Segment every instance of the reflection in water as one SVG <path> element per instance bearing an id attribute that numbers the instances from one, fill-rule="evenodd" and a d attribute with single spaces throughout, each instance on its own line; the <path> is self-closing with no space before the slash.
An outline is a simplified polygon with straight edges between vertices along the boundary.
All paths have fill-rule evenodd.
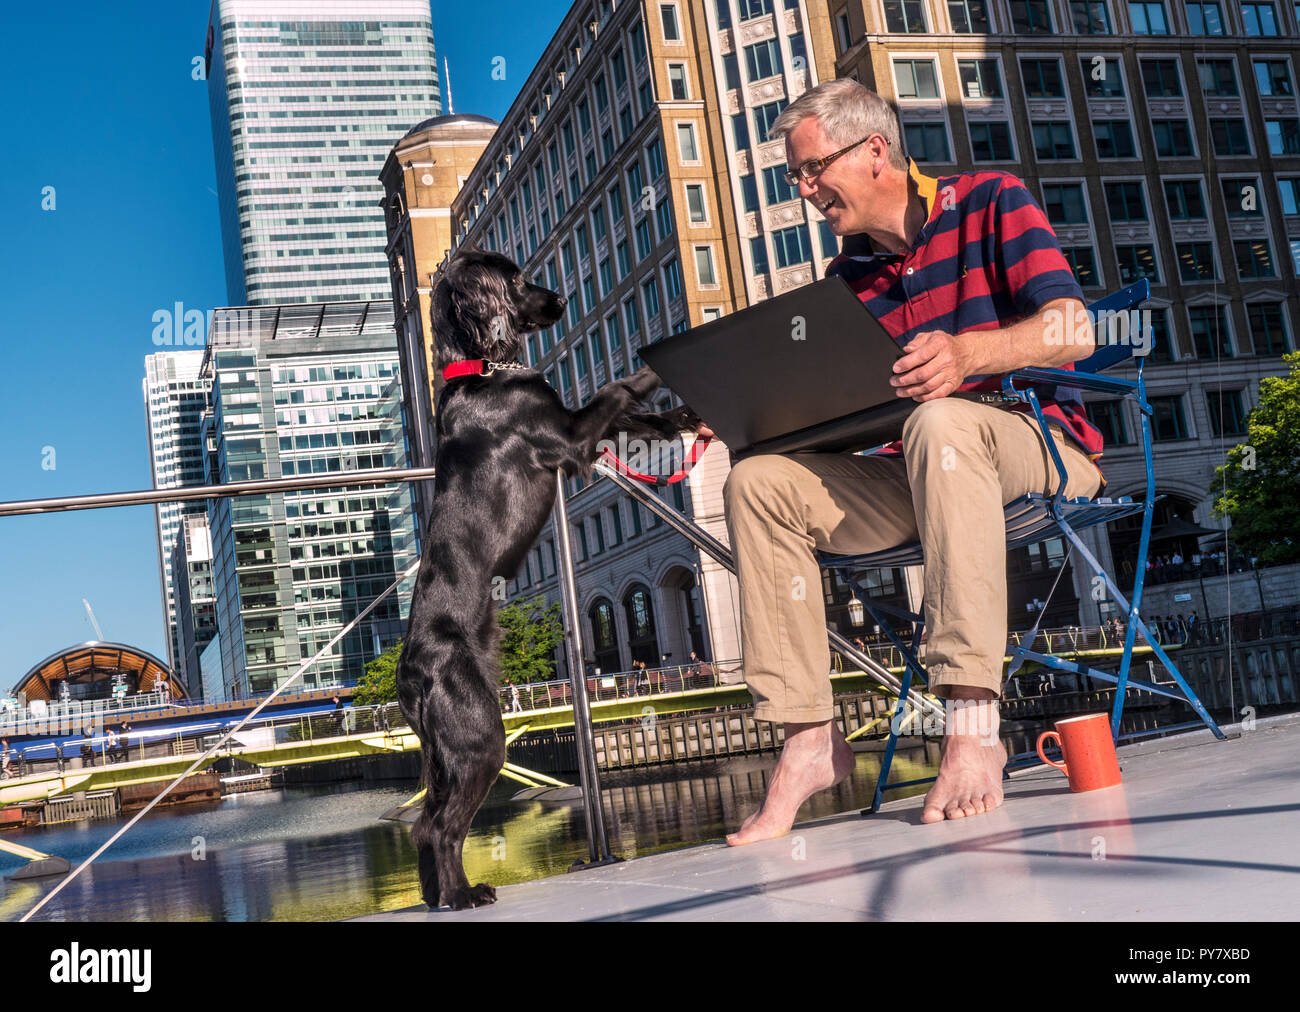
<path id="1" fill-rule="evenodd" d="M 153 812 L 40 912 L 39 920 L 333 920 L 420 904 L 408 824 L 378 821 L 379 815 L 410 797 L 414 786 L 344 784 L 237 795 L 207 806 Z M 610 774 L 603 777 L 611 850 L 625 859 L 724 836 L 759 806 L 775 759 L 769 755 Z M 464 851 L 469 880 L 504 885 L 562 873 L 589 854 L 580 804 L 512 803 L 517 786 L 501 779 L 478 814 Z M 6 834 L 6 839 L 67 858 L 76 866 L 116 830 L 119 821 L 45 827 Z M 870 805 L 879 753 L 859 753 L 854 776 L 834 789 L 815 796 L 800 812 L 801 820 L 859 809 Z M 16 920 L 58 880 L 0 884 L 0 920 Z M 937 743 L 925 749 L 898 751 L 892 781 L 932 775 L 938 762 Z M 0 876 L 12 873 L 23 862 L 0 852 Z M 923 786 L 889 796 L 925 791 Z"/>

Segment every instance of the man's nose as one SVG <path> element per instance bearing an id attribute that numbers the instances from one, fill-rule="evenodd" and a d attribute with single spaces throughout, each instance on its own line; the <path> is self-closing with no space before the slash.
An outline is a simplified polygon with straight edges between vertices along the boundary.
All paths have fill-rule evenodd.
<path id="1" fill-rule="evenodd" d="M 817 188 L 816 184 L 800 177 L 798 183 L 798 191 L 800 196 L 804 199 L 811 201 L 816 194 Z"/>

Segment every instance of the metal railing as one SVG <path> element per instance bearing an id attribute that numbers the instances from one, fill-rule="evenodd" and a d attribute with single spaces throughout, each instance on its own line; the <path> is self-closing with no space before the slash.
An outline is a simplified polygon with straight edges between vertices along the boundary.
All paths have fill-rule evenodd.
<path id="1" fill-rule="evenodd" d="M 741 673 L 741 663 L 738 659 L 717 662 L 648 668 L 644 671 L 634 670 L 612 673 L 586 674 L 588 693 L 592 700 L 601 701 L 716 687 L 742 680 L 723 678 Z M 570 682 L 566 679 L 516 684 L 520 704 L 517 711 L 513 705 L 513 694 L 510 687 L 502 686 L 499 695 L 502 712 L 507 713 L 572 705 Z"/>

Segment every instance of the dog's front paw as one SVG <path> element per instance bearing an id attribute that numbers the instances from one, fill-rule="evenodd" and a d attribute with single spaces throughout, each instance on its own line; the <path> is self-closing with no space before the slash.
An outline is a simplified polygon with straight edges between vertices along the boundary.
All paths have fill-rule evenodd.
<path id="1" fill-rule="evenodd" d="M 445 893 L 442 898 L 442 905 L 448 907 L 453 911 L 473 908 L 488 905 L 496 901 L 496 895 L 493 887 L 484 882 L 474 886 L 454 889 L 449 893 Z"/>
<path id="2" fill-rule="evenodd" d="M 689 407 L 684 404 L 665 413 L 664 417 L 680 431 L 695 432 L 703 423 L 703 419 Z"/>

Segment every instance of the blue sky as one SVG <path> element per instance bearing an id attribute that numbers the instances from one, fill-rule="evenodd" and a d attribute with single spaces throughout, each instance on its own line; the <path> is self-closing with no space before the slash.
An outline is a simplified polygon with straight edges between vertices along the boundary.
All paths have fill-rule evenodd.
<path id="1" fill-rule="evenodd" d="M 154 351 L 152 313 L 176 303 L 203 310 L 226 304 L 206 83 L 191 80 L 191 60 L 202 53 L 209 0 L 137 0 L 122 4 L 70 0 L 60 5 L 8 4 L 0 40 L 0 91 L 5 97 L 0 183 L 0 501 L 150 487 L 142 384 L 144 356 Z M 0 689 L 6 690 L 33 664 L 64 646 L 95 638 L 80 599 L 89 598 L 106 639 L 130 643 L 166 658 L 152 506 L 0 519 Z M 455 110 L 501 118 L 569 7 L 569 0 L 497 0 L 488 6 L 436 0 L 431 5 L 440 68 L 449 59 Z M 506 80 L 492 80 L 492 60 L 506 57 Z M 53 187 L 54 210 L 41 209 L 46 187 Z"/>

